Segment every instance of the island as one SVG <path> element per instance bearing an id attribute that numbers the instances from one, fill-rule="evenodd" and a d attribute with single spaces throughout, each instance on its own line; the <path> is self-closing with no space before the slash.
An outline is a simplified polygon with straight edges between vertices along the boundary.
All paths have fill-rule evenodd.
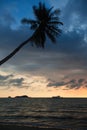
<path id="1" fill-rule="evenodd" d="M 59 99 L 63 97 L 59 96 L 54 96 L 51 98 L 55 99 Z"/>
<path id="2" fill-rule="evenodd" d="M 8 96 L 8 98 L 13 98 L 10 96 Z"/>
<path id="3" fill-rule="evenodd" d="M 23 95 L 21 96 L 16 96 L 13 98 L 31 98 L 26 95 Z"/>

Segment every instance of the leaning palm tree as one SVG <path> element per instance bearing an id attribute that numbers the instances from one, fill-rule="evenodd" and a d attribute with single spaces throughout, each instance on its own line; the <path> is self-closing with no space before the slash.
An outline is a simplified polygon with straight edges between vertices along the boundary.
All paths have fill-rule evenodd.
<path id="1" fill-rule="evenodd" d="M 44 48 L 45 43 L 47 35 L 48 36 L 50 40 L 54 43 L 56 42 L 56 37 L 61 34 L 61 29 L 59 29 L 58 25 L 63 25 L 62 21 L 61 23 L 60 21 L 58 15 L 59 17 L 60 11 L 59 9 L 53 10 L 53 7 L 49 8 L 46 7 L 45 4 L 40 2 L 38 6 L 33 6 L 34 16 L 35 14 L 35 20 L 29 19 L 24 18 L 21 20 L 22 24 L 28 24 L 30 25 L 30 29 L 34 30 L 34 32 L 32 36 L 27 39 L 27 40 L 22 43 L 7 56 L 3 59 L 0 61 L 0 65 L 1 65 L 7 61 L 17 53 L 22 47 L 30 42 L 34 43 L 37 47 L 41 47 Z"/>

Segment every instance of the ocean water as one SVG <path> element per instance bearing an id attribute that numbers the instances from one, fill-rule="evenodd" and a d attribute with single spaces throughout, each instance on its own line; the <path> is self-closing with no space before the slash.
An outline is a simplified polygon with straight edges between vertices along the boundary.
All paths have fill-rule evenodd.
<path id="1" fill-rule="evenodd" d="M 87 130 L 87 98 L 62 98 L 58 99 L 48 98 L 25 98 L 21 99 L 13 98 L 0 98 L 0 123 L 11 124 L 16 124 L 33 126 L 51 128 L 66 128 L 70 130 L 71 130 L 71 127 L 74 130 Z"/>

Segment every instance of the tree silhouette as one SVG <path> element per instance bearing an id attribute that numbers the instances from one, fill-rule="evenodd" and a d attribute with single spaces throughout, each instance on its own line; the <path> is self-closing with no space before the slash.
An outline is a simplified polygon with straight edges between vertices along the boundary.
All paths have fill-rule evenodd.
<path id="1" fill-rule="evenodd" d="M 44 48 L 45 43 L 47 35 L 48 36 L 50 40 L 54 43 L 56 42 L 56 37 L 61 34 L 61 29 L 59 29 L 58 25 L 63 25 L 62 21 L 61 23 L 59 19 L 60 10 L 58 9 L 53 10 L 53 7 L 49 8 L 46 7 L 45 4 L 40 2 L 38 6 L 33 6 L 33 11 L 35 16 L 35 20 L 29 19 L 24 18 L 21 20 L 22 24 L 28 24 L 30 25 L 30 29 L 34 30 L 34 32 L 32 36 L 27 39 L 27 40 L 22 43 L 7 56 L 0 61 L 0 65 L 1 65 L 7 61 L 17 53 L 22 47 L 30 42 L 34 43 L 37 47 L 41 47 Z"/>

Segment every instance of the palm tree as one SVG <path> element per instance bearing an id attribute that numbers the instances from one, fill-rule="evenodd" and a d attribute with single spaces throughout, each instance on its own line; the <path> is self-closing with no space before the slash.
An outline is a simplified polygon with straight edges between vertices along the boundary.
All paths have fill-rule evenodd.
<path id="1" fill-rule="evenodd" d="M 44 48 L 45 40 L 46 42 L 46 37 L 48 36 L 50 40 L 54 43 L 56 42 L 56 37 L 61 34 L 61 30 L 59 29 L 58 25 L 63 25 L 62 21 L 61 23 L 58 16 L 60 14 L 60 10 L 59 9 L 53 10 L 53 7 L 49 8 L 46 7 L 45 4 L 40 2 L 38 6 L 33 6 L 34 16 L 35 14 L 35 20 L 29 19 L 24 18 L 21 20 L 22 24 L 28 24 L 30 25 L 30 29 L 34 30 L 34 32 L 32 36 L 27 39 L 27 40 L 22 43 L 7 56 L 0 61 L 0 65 L 1 65 L 7 61 L 17 53 L 22 47 L 30 42 L 34 43 L 37 47 L 41 47 Z"/>

